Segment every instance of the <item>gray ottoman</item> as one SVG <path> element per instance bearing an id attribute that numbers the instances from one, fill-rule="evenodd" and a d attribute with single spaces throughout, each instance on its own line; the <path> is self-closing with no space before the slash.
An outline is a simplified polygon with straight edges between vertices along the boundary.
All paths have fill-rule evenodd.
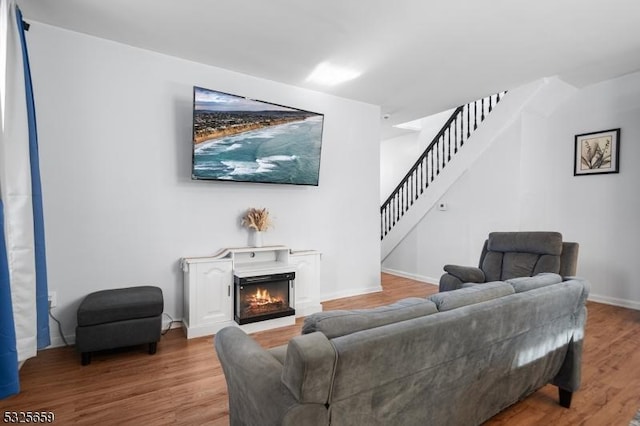
<path id="1" fill-rule="evenodd" d="M 149 354 L 154 354 L 161 336 L 163 304 L 163 295 L 160 288 L 152 286 L 140 286 L 134 287 L 99 291 L 87 295 L 80 305 L 77 312 L 76 348 L 81 354 L 82 365 L 88 365 L 91 360 L 91 352 L 143 344 L 149 344 Z"/>

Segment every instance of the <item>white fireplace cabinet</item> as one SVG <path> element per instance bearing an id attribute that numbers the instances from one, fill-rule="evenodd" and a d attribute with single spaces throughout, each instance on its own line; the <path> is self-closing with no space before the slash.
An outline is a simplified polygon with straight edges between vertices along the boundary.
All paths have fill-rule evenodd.
<path id="1" fill-rule="evenodd" d="M 283 246 L 269 246 L 257 248 L 252 247 L 224 249 L 216 255 L 205 257 L 187 257 L 181 259 L 184 283 L 183 327 L 187 338 L 192 338 L 215 334 L 221 328 L 232 325 L 240 327 L 248 333 L 283 326 L 295 324 L 295 318 L 322 311 L 320 300 L 320 269 L 321 253 L 314 250 L 305 250 L 295 251 Z M 279 318 L 239 326 L 233 319 L 234 276 L 244 277 L 265 275 L 286 272 L 295 272 L 295 278 L 292 283 L 291 294 L 291 303 L 295 311 L 295 316 Z"/>

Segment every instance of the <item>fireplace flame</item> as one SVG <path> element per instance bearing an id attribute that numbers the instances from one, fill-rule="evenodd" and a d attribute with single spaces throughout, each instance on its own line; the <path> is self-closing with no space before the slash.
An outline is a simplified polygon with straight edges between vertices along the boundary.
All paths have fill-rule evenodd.
<path id="1" fill-rule="evenodd" d="M 281 303 L 283 302 L 282 298 L 272 297 L 267 289 L 257 288 L 255 294 L 251 295 L 250 300 L 251 305 L 257 305 L 259 306 L 276 303 Z"/>

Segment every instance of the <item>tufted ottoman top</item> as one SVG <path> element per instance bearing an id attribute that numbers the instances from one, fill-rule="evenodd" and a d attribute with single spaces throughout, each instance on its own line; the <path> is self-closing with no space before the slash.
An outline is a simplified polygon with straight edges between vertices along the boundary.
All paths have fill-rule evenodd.
<path id="1" fill-rule="evenodd" d="M 134 287 L 98 291 L 87 295 L 78 308 L 77 317 L 78 326 L 88 326 L 126 320 L 158 316 L 162 314 L 164 306 L 162 289 L 152 286 L 138 286 Z"/>

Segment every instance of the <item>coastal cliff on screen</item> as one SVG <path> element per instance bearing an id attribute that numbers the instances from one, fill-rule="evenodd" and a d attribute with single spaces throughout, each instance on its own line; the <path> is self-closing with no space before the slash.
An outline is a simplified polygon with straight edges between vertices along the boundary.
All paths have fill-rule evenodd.
<path id="1" fill-rule="evenodd" d="M 295 184 L 302 185 L 318 185 L 324 115 L 320 114 L 250 99 L 194 86 L 193 131 L 193 162 L 192 175 L 193 179 Z"/>

